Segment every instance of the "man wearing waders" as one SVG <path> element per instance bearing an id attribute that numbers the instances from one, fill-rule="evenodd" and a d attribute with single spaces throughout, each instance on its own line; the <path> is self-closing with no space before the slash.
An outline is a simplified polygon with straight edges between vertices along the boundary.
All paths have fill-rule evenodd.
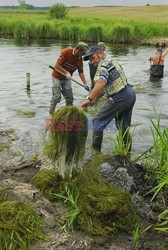
<path id="1" fill-rule="evenodd" d="M 162 78 L 163 77 L 164 67 L 164 63 L 165 57 L 168 53 L 168 48 L 166 48 L 163 50 L 160 48 L 158 48 L 156 53 L 157 54 L 149 58 L 151 64 L 150 67 L 150 75 L 151 77 L 155 77 Z"/>
<path id="2" fill-rule="evenodd" d="M 89 60 L 98 67 L 94 78 L 95 86 L 89 95 L 81 104 L 81 108 L 92 106 L 96 101 L 98 99 L 103 95 L 107 96 L 107 101 L 105 104 L 96 115 L 93 120 L 93 140 L 92 145 L 95 150 L 101 151 L 101 146 L 103 138 L 103 131 L 113 118 L 116 122 L 117 129 L 121 129 L 123 134 L 123 138 L 125 145 L 130 142 L 130 146 L 129 150 L 131 150 L 131 138 L 129 133 L 129 129 L 131 122 L 132 112 L 133 108 L 136 98 L 135 94 L 131 86 L 127 82 L 127 80 L 123 70 L 119 63 L 110 56 L 106 54 L 101 50 L 99 46 L 95 45 L 95 46 L 90 47 L 87 54 L 84 57 L 84 61 Z"/>
<path id="3" fill-rule="evenodd" d="M 61 74 L 55 70 L 53 70 L 52 75 L 52 84 L 53 82 L 52 93 L 51 103 L 50 105 L 49 112 L 51 115 L 54 113 L 56 105 L 61 101 L 61 92 L 65 99 L 66 105 L 73 105 L 73 95 L 71 83 L 71 77 L 73 73 L 77 70 L 80 78 L 85 86 L 86 90 L 89 90 L 89 86 L 87 86 L 87 84 L 85 76 L 83 70 L 83 60 L 82 56 L 87 52 L 88 46 L 87 44 L 83 42 L 79 42 L 76 46 L 75 48 L 66 48 L 62 50 L 58 59 L 55 65 L 55 68 L 67 75 L 65 76 Z"/>
<path id="4" fill-rule="evenodd" d="M 94 77 L 97 69 L 97 65 L 95 65 L 90 62 L 89 63 L 89 67 L 90 75 L 91 85 L 91 89 L 93 89 L 95 84 L 94 83 Z M 97 45 L 104 51 L 105 51 L 105 43 L 103 42 L 99 42 Z"/>

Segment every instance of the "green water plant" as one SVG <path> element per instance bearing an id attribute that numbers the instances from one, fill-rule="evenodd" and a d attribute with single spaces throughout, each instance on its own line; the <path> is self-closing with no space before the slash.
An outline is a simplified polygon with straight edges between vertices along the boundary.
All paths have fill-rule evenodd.
<path id="1" fill-rule="evenodd" d="M 32 249 L 31 246 L 35 243 L 40 240 L 46 240 L 46 238 L 43 232 L 43 224 L 41 220 L 36 214 L 34 209 L 29 205 L 19 201 L 3 201 L 5 202 L 0 202 L 0 250 L 11 250 Z"/>
<path id="2" fill-rule="evenodd" d="M 8 149 L 12 146 L 11 145 L 10 143 L 0 143 L 0 152 L 5 151 L 3 150 Z"/>
<path id="3" fill-rule="evenodd" d="M 32 111 L 28 111 L 17 108 L 10 108 L 10 110 L 14 111 L 18 116 L 22 117 L 31 118 L 35 117 L 36 113 L 37 112 Z"/>
<path id="4" fill-rule="evenodd" d="M 7 193 L 5 189 L 6 188 L 0 187 L 0 202 L 5 201 L 7 197 Z"/>
<path id="5" fill-rule="evenodd" d="M 58 197 L 56 197 L 56 194 L 61 193 L 61 188 L 63 181 L 62 177 L 59 174 L 56 170 L 52 169 L 43 169 L 35 174 L 32 179 L 33 182 L 36 187 L 39 188 L 45 197 L 52 201 L 53 200 L 58 200 Z"/>
<path id="6" fill-rule="evenodd" d="M 41 188 L 42 192 L 47 193 L 43 191 L 48 189 L 47 194 L 52 192 L 52 199 L 57 201 L 59 198 L 68 208 L 68 212 L 62 215 L 63 224 L 62 229 L 66 230 L 69 228 L 73 231 L 75 224 L 77 228 L 81 229 L 89 234 L 94 235 L 110 236 L 122 232 L 132 232 L 139 219 L 137 215 L 128 192 L 114 186 L 107 182 L 102 176 L 99 169 L 100 164 L 111 159 L 109 155 L 96 154 L 92 159 L 90 164 L 82 166 L 82 169 L 74 169 L 71 178 L 59 179 L 51 177 L 59 174 L 56 170 L 42 170 L 44 174 L 37 174 L 33 177 L 35 185 L 38 183 Z M 45 181 L 43 181 L 43 176 L 45 176 Z M 50 175 L 50 178 L 46 177 Z"/>
<path id="7" fill-rule="evenodd" d="M 44 152 L 52 161 L 54 165 L 58 170 L 59 173 L 64 179 L 65 175 L 71 176 L 72 169 L 79 166 L 79 162 L 83 157 L 85 150 L 85 145 L 87 134 L 86 124 L 87 118 L 83 111 L 73 106 L 68 106 L 60 108 L 57 112 L 55 112 L 51 120 L 50 126 L 48 128 L 50 131 L 50 135 L 49 140 L 45 143 L 44 148 Z"/>
<path id="8" fill-rule="evenodd" d="M 97 167 L 97 166 L 92 165 L 84 167 L 80 173 L 77 179 L 76 183 L 76 187 L 74 191 L 75 197 L 78 197 L 78 205 L 82 208 L 82 212 L 78 215 L 78 223 L 79 227 L 88 233 L 92 235 L 102 235 L 106 236 L 114 234 L 120 232 L 131 232 L 133 229 L 138 219 L 136 215 L 135 209 L 131 201 L 129 194 L 124 190 L 118 188 L 106 182 L 101 175 Z"/>

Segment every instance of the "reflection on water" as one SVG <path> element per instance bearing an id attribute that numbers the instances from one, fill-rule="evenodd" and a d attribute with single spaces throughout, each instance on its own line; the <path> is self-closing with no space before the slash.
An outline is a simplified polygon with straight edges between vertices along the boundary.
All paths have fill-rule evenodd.
<path id="1" fill-rule="evenodd" d="M 46 135 L 45 128 L 45 119 L 49 118 L 48 110 L 50 102 L 52 85 L 51 80 L 51 71 L 47 66 L 54 65 L 59 54 L 60 50 L 68 46 L 76 46 L 68 42 L 52 41 L 40 41 L 34 42 L 22 40 L 0 39 L 0 67 L 1 71 L 0 84 L 0 129 L 14 128 L 22 139 L 15 144 L 19 147 L 26 153 L 30 155 L 40 152 L 42 146 L 42 142 Z M 161 79 L 151 79 L 149 73 L 149 63 L 148 59 L 155 49 L 151 47 L 120 45 L 115 45 L 107 44 L 106 52 L 112 55 L 123 67 L 129 82 L 133 87 L 138 95 L 133 113 L 132 124 L 132 128 L 135 129 L 133 139 L 133 151 L 141 152 L 149 147 L 152 142 L 152 137 L 150 131 L 150 118 L 155 120 L 154 106 L 158 113 L 161 112 L 161 124 L 163 127 L 168 126 L 167 118 L 168 102 L 167 93 L 168 95 L 168 59 L 165 60 L 164 77 Z M 82 100 L 87 96 L 87 92 L 77 84 L 73 83 L 73 89 L 75 100 L 74 105 L 79 106 Z M 23 118 L 17 117 L 15 113 L 9 109 L 10 107 L 36 112 L 35 118 Z M 113 145 L 108 138 L 109 134 L 114 134 L 114 131 L 109 131 L 104 135 L 103 148 L 103 152 L 107 152 L 112 149 Z M 26 92 L 26 72 L 31 72 L 31 90 Z M 88 83 L 90 83 L 88 62 L 84 62 L 84 69 Z M 73 78 L 80 81 L 77 73 L 74 73 Z M 63 97 L 58 108 L 65 104 Z M 88 139 L 89 143 L 91 142 L 91 133 Z"/>
<path id="2" fill-rule="evenodd" d="M 162 84 L 163 78 L 154 77 L 150 76 L 150 82 L 151 82 L 153 87 L 155 88 L 156 87 L 162 87 Z"/>

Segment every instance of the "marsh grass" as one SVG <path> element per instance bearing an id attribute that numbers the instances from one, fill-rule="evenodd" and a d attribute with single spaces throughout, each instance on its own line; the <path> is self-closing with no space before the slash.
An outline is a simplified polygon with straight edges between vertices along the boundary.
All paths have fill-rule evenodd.
<path id="1" fill-rule="evenodd" d="M 168 186 L 168 128 L 161 129 L 160 121 L 161 119 L 161 114 L 157 115 L 156 111 L 155 109 L 155 113 L 157 120 L 155 124 L 151 118 L 151 130 L 153 141 L 153 145 L 140 156 L 139 159 L 141 158 L 147 171 L 155 180 L 155 187 L 150 190 L 147 194 L 149 194 L 153 193 L 153 196 L 151 200 L 152 202 L 156 196 L 161 192 L 165 190 L 167 190 Z"/>
<path id="2" fill-rule="evenodd" d="M 26 39 L 54 38 L 61 39 L 66 39 L 72 41 L 76 41 L 83 40 L 92 42 L 96 42 L 102 40 L 106 42 L 126 43 L 130 43 L 138 41 L 144 38 L 168 37 L 168 30 L 167 25 L 168 19 L 167 14 L 168 10 L 168 6 L 151 6 L 143 7 L 128 7 L 126 8 L 122 7 L 90 8 L 70 8 L 68 17 L 61 20 L 50 20 L 48 17 L 48 13 L 44 11 L 32 11 L 0 10 L 0 34 L 15 37 Z"/>
<path id="3" fill-rule="evenodd" d="M 36 214 L 34 209 L 29 205 L 19 201 L 3 201 L 1 202 L 0 203 L 0 249 L 3 250 L 9 250 L 28 249 L 35 243 L 40 240 L 46 240 L 46 238 L 43 232 L 42 231 L 43 226 L 44 226 L 41 220 Z"/>
<path id="4" fill-rule="evenodd" d="M 119 129 L 116 139 L 114 136 L 110 135 L 109 138 L 114 144 L 114 148 L 112 152 L 113 154 L 118 155 L 125 159 L 129 160 L 130 158 L 130 151 L 132 143 L 131 137 L 130 134 L 130 128 L 128 128 L 124 133 L 122 129 Z M 125 139 L 123 138 L 127 138 L 125 143 Z"/>
<path id="5" fill-rule="evenodd" d="M 58 178 L 53 178 L 55 175 L 58 177 L 58 173 L 53 170 L 43 170 L 36 174 L 33 178 L 35 185 L 40 188 L 45 195 L 52 194 L 52 199 L 57 201 L 59 198 L 68 206 L 69 212 L 62 215 L 62 219 L 64 222 L 62 229 L 66 230 L 69 228 L 74 231 L 74 224 L 78 228 L 83 230 L 92 235 L 100 235 L 109 236 L 121 232 L 132 232 L 138 220 L 135 210 L 128 193 L 124 190 L 122 190 L 106 182 L 101 175 L 99 169 L 100 164 L 109 160 L 111 156 L 105 155 L 97 154 L 89 165 L 83 166 L 81 170 L 75 168 L 71 179 L 67 178 L 63 180 Z M 48 176 L 52 177 L 48 178 Z"/>

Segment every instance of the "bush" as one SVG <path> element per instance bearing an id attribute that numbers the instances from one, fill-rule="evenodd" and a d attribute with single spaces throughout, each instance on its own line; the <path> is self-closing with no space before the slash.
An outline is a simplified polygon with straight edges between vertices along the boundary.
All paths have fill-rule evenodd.
<path id="1" fill-rule="evenodd" d="M 51 18 L 55 18 L 60 19 L 58 18 L 63 18 L 67 15 L 68 11 L 68 10 L 64 4 L 59 3 L 54 5 L 49 9 L 49 15 Z"/>

